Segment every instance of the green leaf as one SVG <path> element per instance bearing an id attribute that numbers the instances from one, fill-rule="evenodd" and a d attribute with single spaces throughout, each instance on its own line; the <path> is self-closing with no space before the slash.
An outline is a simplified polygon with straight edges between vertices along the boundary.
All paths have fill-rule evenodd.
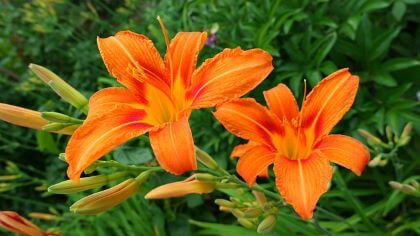
<path id="1" fill-rule="evenodd" d="M 400 21 L 405 13 L 406 11 L 406 5 L 405 3 L 401 1 L 398 1 L 394 3 L 392 10 L 392 14 L 395 18 L 396 20 Z"/>
<path id="2" fill-rule="evenodd" d="M 113 155 L 115 159 L 116 160 L 121 163 L 124 164 L 130 165 L 143 164 L 153 159 L 153 155 L 152 154 L 148 148 L 144 148 L 124 147 L 120 147 L 115 150 Z"/>
<path id="3" fill-rule="evenodd" d="M 390 87 L 396 86 L 397 84 L 396 80 L 388 73 L 381 73 L 373 75 L 373 80 L 379 84 Z"/>
<path id="4" fill-rule="evenodd" d="M 54 140 L 52 135 L 48 132 L 42 131 L 37 131 L 36 136 L 38 146 L 38 150 L 43 151 L 49 152 L 55 154 L 59 154 L 60 152 L 59 148 L 58 148 L 57 144 Z"/>
<path id="5" fill-rule="evenodd" d="M 412 58 L 394 58 L 389 60 L 384 63 L 382 68 L 387 71 L 396 71 L 409 68 L 411 67 L 418 66 L 420 65 L 420 61 Z"/>
<path id="6" fill-rule="evenodd" d="M 197 221 L 193 220 L 189 220 L 190 223 L 197 226 L 211 230 L 207 232 L 212 232 L 211 236 L 212 235 L 232 235 L 251 236 L 261 236 L 255 231 L 249 230 L 245 228 L 239 226 L 223 224 L 210 223 Z"/>
<path id="7" fill-rule="evenodd" d="M 334 46 L 337 39 L 337 35 L 335 32 L 325 37 L 325 38 L 316 53 L 315 57 L 315 61 L 316 67 L 319 67 L 325 58 L 331 50 L 333 46 Z"/>

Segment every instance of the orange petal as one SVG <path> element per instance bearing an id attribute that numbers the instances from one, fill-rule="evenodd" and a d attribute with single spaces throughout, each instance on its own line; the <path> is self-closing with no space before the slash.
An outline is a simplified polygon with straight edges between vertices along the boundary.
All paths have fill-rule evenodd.
<path id="1" fill-rule="evenodd" d="M 356 95 L 360 78 L 351 75 L 347 68 L 333 73 L 324 79 L 313 89 L 304 102 L 302 108 L 302 128 L 311 129 L 315 137 L 320 137 L 329 133 L 332 129 L 350 108 L 352 105 Z"/>
<path id="2" fill-rule="evenodd" d="M 282 157 L 276 158 L 274 165 L 274 171 L 276 178 L 276 184 L 279 191 L 287 203 L 293 206 L 294 210 L 304 219 L 308 219 L 312 218 L 315 207 L 320 196 L 327 191 L 329 182 L 332 176 L 332 168 L 327 159 L 314 152 L 311 156 L 303 160 L 292 160 Z"/>
<path id="3" fill-rule="evenodd" d="M 116 108 L 120 106 L 128 106 L 140 108 L 142 100 L 135 96 L 128 89 L 122 88 L 106 88 L 100 90 L 91 96 L 89 102 L 89 113 L 87 117 L 92 118 L 99 115 L 99 116 L 112 111 Z"/>
<path id="4" fill-rule="evenodd" d="M 178 79 L 182 79 L 184 87 L 189 86 L 191 81 L 191 77 L 196 65 L 198 53 L 202 49 L 205 44 L 207 36 L 207 32 L 180 32 L 173 38 L 169 46 L 165 59 L 165 64 L 170 70 L 171 77 L 173 82 Z"/>
<path id="5" fill-rule="evenodd" d="M 144 86 L 141 82 L 147 82 L 159 88 L 168 88 L 168 82 L 166 76 L 165 66 L 159 53 L 151 41 L 146 36 L 129 31 L 119 31 L 116 35 L 105 38 L 96 38 L 101 55 L 108 70 L 111 75 L 117 78 L 117 80 L 131 90 L 133 93 L 137 90 L 141 90 Z M 142 95 L 140 91 L 138 95 Z"/>
<path id="6" fill-rule="evenodd" d="M 288 87 L 284 84 L 280 84 L 275 87 L 271 89 L 264 92 L 264 96 L 268 106 L 271 111 L 278 116 L 280 120 L 286 119 L 290 122 L 299 115 L 299 108 L 295 99 L 292 93 Z"/>
<path id="7" fill-rule="evenodd" d="M 260 145 L 259 143 L 251 141 L 248 142 L 248 143 L 235 146 L 231 153 L 230 158 L 239 157 L 243 156 L 243 155 L 251 149 L 255 147 Z"/>
<path id="8" fill-rule="evenodd" d="M 20 234 L 30 236 L 43 236 L 47 235 L 47 233 L 42 231 L 41 229 L 31 222 L 25 218 L 21 216 L 15 212 L 11 211 L 0 211 L 0 227 L 2 227 L 10 231 Z"/>
<path id="9" fill-rule="evenodd" d="M 214 113 L 215 116 L 228 131 L 242 138 L 265 144 L 269 146 L 273 146 L 273 141 L 272 139 L 276 132 L 280 131 L 282 127 L 279 127 L 280 122 L 277 117 L 264 107 L 251 98 L 244 99 L 240 99 L 219 105 Z"/>
<path id="10" fill-rule="evenodd" d="M 193 108 L 211 107 L 217 104 L 242 96 L 254 88 L 266 78 L 273 68 L 271 55 L 264 51 L 259 49 L 243 50 L 238 48 L 234 49 L 226 49 L 214 57 L 205 61 L 194 73 L 190 90 L 188 92 L 188 96 L 192 101 Z"/>
<path id="11" fill-rule="evenodd" d="M 89 116 L 82 126 L 75 131 L 68 144 L 66 150 L 66 160 L 69 164 L 67 172 L 69 178 L 73 180 L 78 180 L 82 172 L 91 164 L 118 146 L 127 141 L 148 131 L 151 127 L 150 125 L 146 124 L 141 120 L 145 117 L 145 112 L 141 110 L 135 109 L 129 105 L 121 104 L 114 107 L 106 113 L 101 115 Z"/>
<path id="12" fill-rule="evenodd" d="M 267 171 L 267 167 L 274 162 L 275 153 L 267 147 L 263 145 L 259 145 L 254 147 L 246 152 L 245 154 L 240 157 L 237 166 L 237 171 L 242 178 L 247 182 L 249 186 L 252 186 L 255 182 L 258 175 L 263 174 Z"/>
<path id="13" fill-rule="evenodd" d="M 325 157 L 331 161 L 336 163 L 353 171 L 356 175 L 360 176 L 370 159 L 370 155 L 368 150 L 362 143 L 355 139 L 351 137 L 343 135 L 328 135 L 321 139 L 321 141 L 316 145 L 315 149 L 320 150 Z"/>
<path id="14" fill-rule="evenodd" d="M 187 117 L 183 117 L 175 122 L 167 123 L 164 127 L 150 131 L 150 142 L 158 161 L 162 168 L 171 173 L 178 175 L 191 170 L 196 170 L 197 166 L 195 158 L 195 152 L 192 134 L 189 125 Z"/>

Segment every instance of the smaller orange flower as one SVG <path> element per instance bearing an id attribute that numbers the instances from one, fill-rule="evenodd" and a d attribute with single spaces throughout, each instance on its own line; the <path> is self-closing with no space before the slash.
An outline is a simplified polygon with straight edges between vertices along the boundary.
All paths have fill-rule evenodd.
<path id="1" fill-rule="evenodd" d="M 145 199 L 162 199 L 167 198 L 180 197 L 189 194 L 201 194 L 213 192 L 215 188 L 215 183 L 209 182 L 204 182 L 196 179 L 196 175 L 193 175 L 188 178 L 182 181 L 176 182 L 171 183 L 160 186 L 152 190 L 146 194 Z"/>
<path id="2" fill-rule="evenodd" d="M 214 116 L 231 132 L 242 138 L 250 140 L 247 144 L 237 146 L 231 155 L 240 157 L 237 166 L 237 170 L 250 186 L 254 183 L 258 175 L 267 175 L 267 167 L 274 163 L 274 170 L 277 188 L 287 203 L 291 204 L 297 213 L 304 219 L 312 218 L 314 209 L 319 198 L 327 189 L 332 176 L 332 168 L 329 162 L 334 162 L 351 170 L 356 174 L 360 175 L 371 157 L 365 146 L 355 139 L 347 136 L 335 134 L 328 134 L 350 108 L 355 98 L 359 82 L 359 78 L 350 74 L 349 69 L 342 69 L 328 76 L 317 85 L 304 101 L 300 112 L 292 92 L 283 84 L 264 92 L 269 109 L 259 104 L 253 99 L 239 99 L 218 106 Z"/>
<path id="3" fill-rule="evenodd" d="M 21 216 L 15 212 L 11 211 L 0 211 L 0 227 L 2 227 L 10 231 L 21 234 L 27 236 L 51 236 L 53 235 L 58 236 L 60 235 L 55 233 L 49 232 L 45 232 L 43 231 L 37 226 L 25 218 Z"/>

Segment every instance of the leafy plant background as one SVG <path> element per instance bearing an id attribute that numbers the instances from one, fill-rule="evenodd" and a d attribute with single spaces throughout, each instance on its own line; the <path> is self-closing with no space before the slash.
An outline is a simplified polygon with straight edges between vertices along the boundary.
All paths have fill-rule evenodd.
<path id="1" fill-rule="evenodd" d="M 107 72 L 97 51 L 96 36 L 105 37 L 125 29 L 149 35 L 163 55 L 164 42 L 155 16 L 161 15 L 173 37 L 177 31 L 208 31 L 218 23 L 217 41 L 212 47 L 206 46 L 200 55 L 201 61 L 214 55 L 226 47 L 261 48 L 270 52 L 274 57 L 275 71 L 249 95 L 264 103 L 261 92 L 282 82 L 288 84 L 301 101 L 304 78 L 311 88 L 323 77 L 339 68 L 347 67 L 362 79 L 356 103 L 335 131 L 359 137 L 356 129 L 363 128 L 380 137 L 384 137 L 386 125 L 399 134 L 407 121 L 414 124 L 413 137 L 409 145 L 400 150 L 397 157 L 384 167 L 367 168 L 361 178 L 342 168 L 337 169 L 329 192 L 322 196 L 314 221 L 303 222 L 287 207 L 282 209 L 273 235 L 294 234 L 326 234 L 326 230 L 333 234 L 359 234 L 365 232 L 390 232 L 394 234 L 420 234 L 420 221 L 419 200 L 391 189 L 387 182 L 391 180 L 402 181 L 419 174 L 420 148 L 418 134 L 420 130 L 419 102 L 420 52 L 420 0 L 287 0 L 236 1 L 224 0 L 195 0 L 157 1 L 127 0 L 123 1 L 97 0 L 80 1 L 58 0 L 11 1 L 0 0 L 0 101 L 42 111 L 54 110 L 77 115 L 73 109 L 62 101 L 28 70 L 27 65 L 32 62 L 48 67 L 88 96 L 99 89 L 116 84 Z M 212 199 L 222 198 L 223 194 L 217 192 L 202 196 L 195 195 L 163 201 L 145 201 L 141 195 L 154 186 L 179 179 L 168 174 L 156 176 L 137 195 L 118 207 L 97 216 L 83 217 L 69 213 L 68 206 L 87 193 L 66 196 L 52 195 L 45 192 L 45 187 L 65 179 L 66 164 L 56 157 L 64 148 L 67 137 L 32 131 L 0 122 L 0 175 L 15 171 L 20 177 L 8 191 L 0 192 L 0 209 L 17 211 L 24 215 L 33 212 L 47 212 L 57 214 L 62 218 L 54 221 L 33 220 L 44 228 L 57 228 L 66 235 L 253 235 L 257 233 L 239 226 L 230 214 L 219 212 Z M 236 165 L 228 159 L 231 149 L 241 141 L 227 133 L 213 117 L 210 110 L 194 111 L 191 121 L 195 143 L 213 155 L 222 167 L 233 170 Z M 129 163 L 142 163 L 152 158 L 148 145 L 143 139 L 136 139 L 106 157 Z M 274 186 L 273 179 L 260 182 Z"/>

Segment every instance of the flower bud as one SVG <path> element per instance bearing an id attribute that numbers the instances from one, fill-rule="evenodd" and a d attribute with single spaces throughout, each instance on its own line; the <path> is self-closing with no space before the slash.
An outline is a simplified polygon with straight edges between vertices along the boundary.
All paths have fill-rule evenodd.
<path id="1" fill-rule="evenodd" d="M 255 226 L 250 220 L 243 218 L 238 218 L 237 220 L 239 224 L 240 224 L 244 227 L 250 229 L 254 228 Z"/>
<path id="2" fill-rule="evenodd" d="M 48 192 L 56 194 L 69 194 L 83 191 L 87 190 L 101 187 L 107 184 L 112 181 L 116 180 L 125 176 L 128 172 L 119 172 L 114 174 L 106 175 L 104 174 L 90 177 L 80 178 L 80 181 L 77 183 L 71 180 L 64 181 L 51 186 L 48 188 Z"/>
<path id="3" fill-rule="evenodd" d="M 0 211 L 0 227 L 2 227 L 10 231 L 20 234 L 28 236 L 44 236 L 48 234 L 44 232 L 41 229 L 31 222 L 25 218 L 21 216 L 15 212 L 9 211 Z"/>
<path id="4" fill-rule="evenodd" d="M 235 205 L 235 204 L 227 200 L 223 199 L 216 199 L 215 201 L 215 205 L 216 204 L 220 206 L 229 207 L 234 207 Z"/>
<path id="5" fill-rule="evenodd" d="M 381 164 L 382 158 L 381 154 L 380 154 L 376 156 L 371 160 L 369 161 L 368 166 L 371 167 L 375 167 Z"/>
<path id="6" fill-rule="evenodd" d="M 244 213 L 246 218 L 255 218 L 261 215 L 264 212 L 259 208 L 250 208 L 244 211 Z"/>
<path id="7" fill-rule="evenodd" d="M 6 175 L 4 176 L 0 176 L 0 181 L 10 181 L 15 180 L 21 177 L 18 175 Z"/>
<path id="8" fill-rule="evenodd" d="M 212 157 L 202 150 L 197 147 L 196 148 L 196 157 L 198 161 L 199 161 L 207 167 L 214 170 L 218 168 L 218 164 L 217 163 Z"/>
<path id="9" fill-rule="evenodd" d="M 135 179 L 131 178 L 109 189 L 95 193 L 79 200 L 70 207 L 70 211 L 72 211 L 77 214 L 84 215 L 92 215 L 100 213 L 110 209 L 126 200 L 137 192 L 139 184 Z"/>
<path id="10" fill-rule="evenodd" d="M 398 139 L 397 144 L 398 147 L 404 146 L 408 144 L 410 142 L 411 138 L 410 136 L 402 136 Z"/>
<path id="11" fill-rule="evenodd" d="M 403 130 L 401 134 L 401 138 L 405 137 L 409 137 L 413 128 L 413 124 L 410 122 L 408 123 L 407 123 L 403 129 Z"/>
<path id="12" fill-rule="evenodd" d="M 253 190 L 252 192 L 255 197 L 257 202 L 260 206 L 264 206 L 264 205 L 267 201 L 265 196 L 264 193 L 257 191 Z"/>
<path id="13" fill-rule="evenodd" d="M 54 73 L 48 69 L 44 67 L 34 64 L 30 64 L 29 67 L 36 75 L 53 89 L 61 98 L 75 107 L 81 110 L 86 113 L 88 109 L 88 101 L 86 97 L 85 97 L 79 92 Z"/>
<path id="14" fill-rule="evenodd" d="M 275 226 L 276 222 L 276 217 L 273 215 L 269 215 L 258 225 L 257 230 L 258 233 L 268 233 L 272 231 Z"/>
<path id="15" fill-rule="evenodd" d="M 380 161 L 378 165 L 382 167 L 386 166 L 388 162 L 388 159 L 384 159 Z"/>
<path id="16" fill-rule="evenodd" d="M 233 209 L 228 207 L 222 206 L 220 206 L 219 209 L 221 211 L 230 213 L 232 210 Z"/>
<path id="17" fill-rule="evenodd" d="M 83 123 L 83 120 L 77 119 L 61 113 L 55 112 L 41 112 L 41 117 L 49 121 L 53 122 L 64 123 L 68 123 L 79 124 Z"/>
<path id="18" fill-rule="evenodd" d="M 392 141 L 393 137 L 393 131 L 391 127 L 387 126 L 386 127 L 386 131 L 385 129 L 387 138 L 389 141 Z"/>
<path id="19" fill-rule="evenodd" d="M 244 218 L 245 216 L 244 212 L 238 209 L 232 209 L 231 212 L 236 218 Z"/>
<path id="20" fill-rule="evenodd" d="M 54 132 L 65 129 L 67 130 L 71 130 L 73 133 L 79 126 L 80 125 L 75 125 L 72 123 L 62 123 L 52 122 L 47 124 L 42 127 L 42 130 L 50 132 Z"/>
<path id="21" fill-rule="evenodd" d="M 359 134 L 365 138 L 366 138 L 367 141 L 369 145 L 374 146 L 381 145 L 381 146 L 385 145 L 379 138 L 373 135 L 369 132 L 363 129 L 359 129 Z"/>
<path id="22" fill-rule="evenodd" d="M 4 192 L 8 191 L 12 189 L 12 186 L 10 184 L 6 183 L 0 183 L 0 193 L 3 192 Z"/>
<path id="23" fill-rule="evenodd" d="M 201 194 L 213 192 L 215 188 L 215 184 L 211 182 L 203 182 L 196 179 L 195 175 L 193 175 L 188 178 L 182 181 L 176 182 L 171 183 L 160 186 L 152 190 L 146 194 L 145 199 L 163 199 L 167 198 L 180 197 L 185 195 L 194 193 L 197 194 Z"/>
<path id="24" fill-rule="evenodd" d="M 28 214 L 29 217 L 34 218 L 50 221 L 59 220 L 60 218 L 59 216 L 51 214 L 38 212 L 33 212 Z"/>
<path id="25" fill-rule="evenodd" d="M 40 130 L 42 130 L 44 126 L 48 124 L 48 121 L 41 117 L 41 113 L 39 112 L 20 107 L 2 103 L 0 103 L 0 119 L 12 124 L 29 128 Z M 69 135 L 73 133 L 74 129 L 68 128 L 63 128 L 53 131 L 56 133 L 66 134 Z"/>
<path id="26" fill-rule="evenodd" d="M 217 178 L 214 176 L 210 174 L 204 173 L 198 173 L 194 175 L 196 180 L 202 181 L 206 182 L 205 181 L 211 182 L 216 180 Z"/>
<path id="27" fill-rule="evenodd" d="M 408 184 L 402 184 L 400 191 L 404 192 L 402 193 L 411 194 L 415 194 L 417 193 L 417 189 L 414 187 Z"/>
<path id="28" fill-rule="evenodd" d="M 394 181 L 389 181 L 388 183 L 393 189 L 400 190 L 402 186 L 402 184 L 398 182 Z"/>

